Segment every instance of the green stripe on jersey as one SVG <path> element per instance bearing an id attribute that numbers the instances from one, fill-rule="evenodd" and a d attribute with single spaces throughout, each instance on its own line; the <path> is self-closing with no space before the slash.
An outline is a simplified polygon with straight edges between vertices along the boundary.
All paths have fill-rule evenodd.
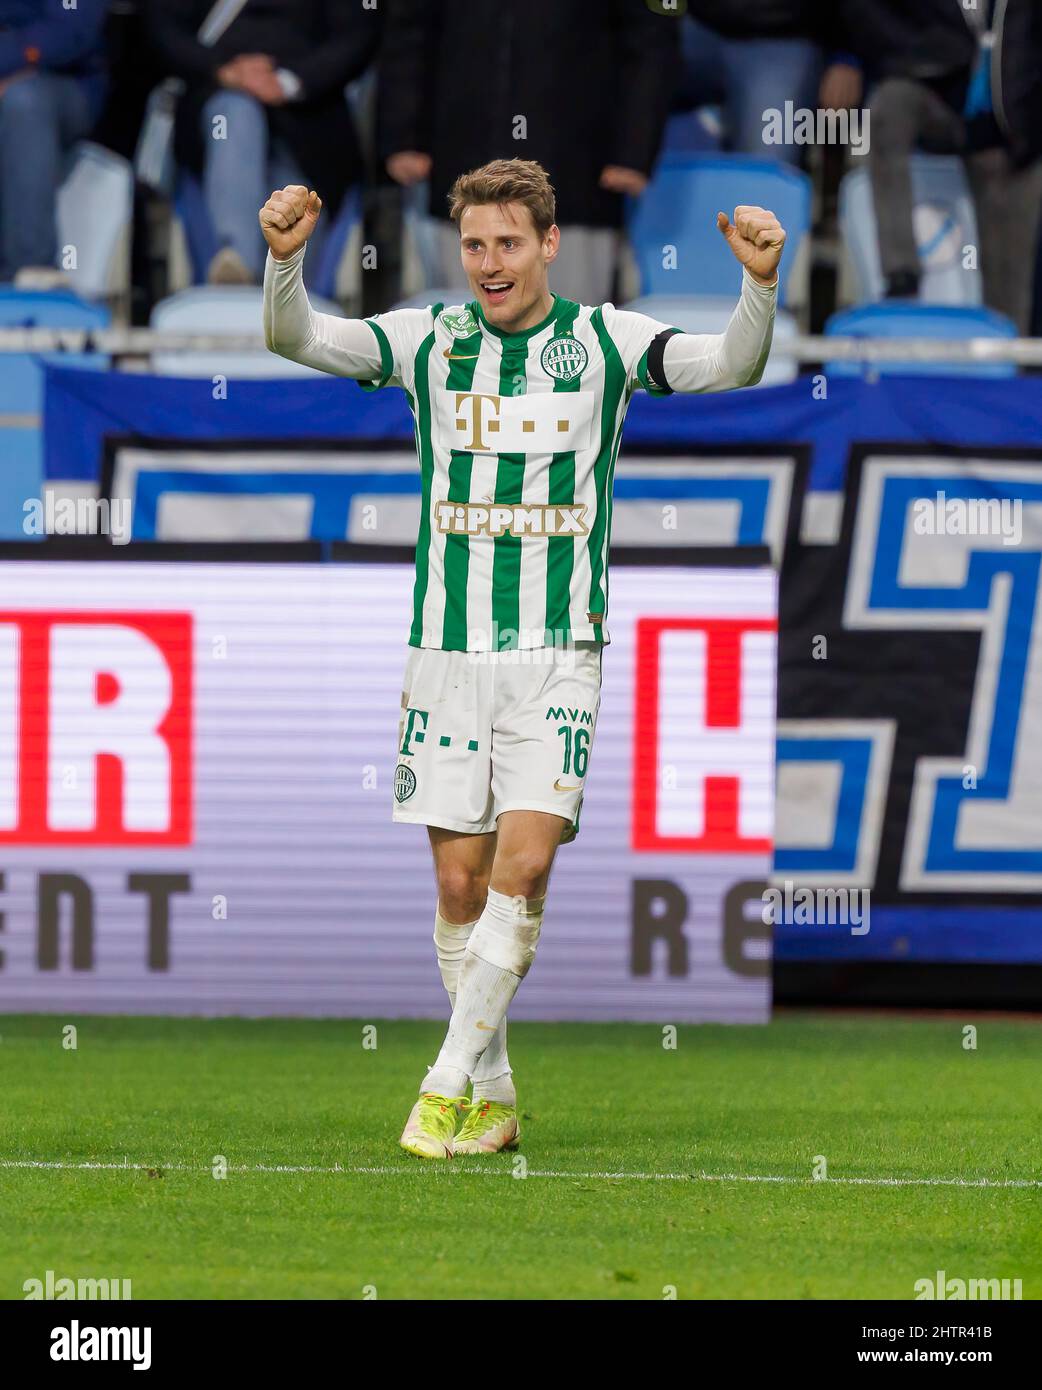
<path id="1" fill-rule="evenodd" d="M 445 607 L 443 624 L 442 647 L 463 651 L 468 648 L 467 597 L 471 543 L 466 535 L 450 534 L 445 537 L 444 560 Z M 445 390 L 470 392 L 483 339 L 479 331 L 464 339 L 455 339 Z M 449 462 L 447 500 L 466 504 L 471 501 L 472 454 L 452 449 Z"/>
<path id="2" fill-rule="evenodd" d="M 596 513 L 587 544 L 591 570 L 589 612 L 604 614 L 606 598 L 603 586 L 605 542 L 609 533 L 611 479 L 616 449 L 618 410 L 627 386 L 625 370 L 617 349 L 604 324 L 602 308 L 598 307 L 592 316 L 592 325 L 597 335 L 604 362 L 604 388 L 601 404 L 599 449 L 594 468 L 596 500 Z M 594 628 L 600 628 L 600 622 L 593 622 Z"/>
<path id="3" fill-rule="evenodd" d="M 413 619 L 409 642 L 413 645 L 421 646 L 423 633 L 423 610 L 430 577 L 431 499 L 434 462 L 430 390 L 428 371 L 429 358 L 435 342 L 435 335 L 432 331 L 421 343 L 415 357 L 415 407 L 414 411 L 416 442 L 421 474 L 421 499 L 420 522 L 416 547 L 416 576 L 414 586 Z"/>
<path id="4" fill-rule="evenodd" d="M 378 390 L 386 385 L 393 372 L 393 353 L 388 339 L 382 327 L 372 320 L 364 320 L 373 331 L 379 348 L 381 361 L 381 373 L 379 379 L 368 381 L 359 381 L 359 385 L 363 390 L 370 391 Z"/>
<path id="5" fill-rule="evenodd" d="M 516 648 L 519 640 L 522 538 L 505 532 L 494 538 L 492 577 L 492 616 L 496 650 Z M 502 398 L 527 394 L 526 368 L 528 352 L 528 339 L 503 337 L 500 366 L 499 393 Z M 524 484 L 526 454 L 499 454 L 494 495 L 495 504 L 521 504 Z"/>
<path id="6" fill-rule="evenodd" d="M 545 642 L 552 646 L 570 636 L 570 588 L 574 568 L 575 540 L 569 536 L 549 536 L 547 542 Z M 575 502 L 576 461 L 574 450 L 554 454 L 551 462 L 548 489 L 548 503 L 552 505 L 569 505 Z M 555 336 L 572 336 L 580 305 L 566 301 L 566 309 L 559 315 L 555 328 Z M 567 381 L 555 380 L 554 392 L 579 392 L 583 383 L 580 375 Z"/>

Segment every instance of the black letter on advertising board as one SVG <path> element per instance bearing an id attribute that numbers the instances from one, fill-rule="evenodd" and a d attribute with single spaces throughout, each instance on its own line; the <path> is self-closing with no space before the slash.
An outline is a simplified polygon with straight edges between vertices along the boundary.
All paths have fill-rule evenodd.
<path id="1" fill-rule="evenodd" d="M 37 963 L 39 970 L 57 970 L 59 966 L 59 925 L 61 900 L 64 896 L 70 900 L 72 923 L 72 969 L 77 970 L 91 970 L 93 966 L 93 900 L 89 884 L 78 875 L 41 873 L 39 877 L 37 918 L 38 924 Z"/>
<path id="2" fill-rule="evenodd" d="M 156 971 L 169 970 L 169 898 L 174 892 L 190 892 L 190 877 L 185 874 L 168 874 L 130 873 L 127 882 L 128 890 L 143 892 L 149 896 L 148 969 Z"/>
<path id="3" fill-rule="evenodd" d="M 687 896 L 676 883 L 666 880 L 638 880 L 633 880 L 631 907 L 631 974 L 639 976 L 652 974 L 652 947 L 655 940 L 664 940 L 668 945 L 668 975 L 684 977 L 688 972 L 688 944 L 683 932 L 688 906 Z M 657 913 L 652 911 L 655 904 L 663 905 Z"/>
<path id="4" fill-rule="evenodd" d="M 760 958 L 746 954 L 746 947 L 749 942 L 760 940 L 770 943 L 772 935 L 771 927 L 763 922 L 763 895 L 768 885 L 761 881 L 745 881 L 734 884 L 726 896 L 724 902 L 723 952 L 725 965 L 734 973 L 748 977 L 769 975 L 770 967 L 769 950 Z M 754 901 L 757 911 L 748 919 L 745 914 L 745 905 Z"/>

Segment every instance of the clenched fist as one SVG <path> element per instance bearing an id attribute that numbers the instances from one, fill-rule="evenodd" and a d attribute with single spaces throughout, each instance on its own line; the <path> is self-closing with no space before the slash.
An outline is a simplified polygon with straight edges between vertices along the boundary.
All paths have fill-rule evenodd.
<path id="1" fill-rule="evenodd" d="M 261 209 L 259 215 L 261 229 L 275 260 L 287 260 L 307 241 L 316 226 L 322 206 L 322 201 L 314 190 L 309 191 L 304 185 L 289 185 L 282 189 L 274 191 Z"/>
<path id="2" fill-rule="evenodd" d="M 757 280 L 766 285 L 774 284 L 786 234 L 774 213 L 756 206 L 741 205 L 735 208 L 733 224 L 724 212 L 717 213 L 717 225 L 736 258 Z"/>

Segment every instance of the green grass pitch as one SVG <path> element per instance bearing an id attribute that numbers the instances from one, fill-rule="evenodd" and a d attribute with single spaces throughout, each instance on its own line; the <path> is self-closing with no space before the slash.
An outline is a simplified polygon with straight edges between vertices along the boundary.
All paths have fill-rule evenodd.
<path id="1" fill-rule="evenodd" d="M 661 1027 L 646 1025 L 511 1025 L 511 1052 L 523 1115 L 524 1178 L 511 1154 L 437 1164 L 411 1158 L 396 1146 L 415 1088 L 444 1031 L 437 1023 L 378 1022 L 375 1049 L 364 1049 L 362 1021 L 222 1021 L 7 1016 L 0 1023 L 0 1298 L 19 1299 L 30 1278 L 130 1278 L 135 1298 L 407 1298 L 662 1299 L 672 1287 L 678 1298 L 913 1298 L 915 1281 L 943 1269 L 950 1278 L 1021 1278 L 1024 1299 L 1042 1296 L 1041 1022 L 992 1018 L 784 1013 L 768 1027 L 680 1027 L 675 1050 L 664 1049 Z M 987 1179 L 1002 1185 L 886 1184 L 889 1179 Z M 77 1025 L 77 1049 L 62 1047 L 64 1026 Z M 828 1180 L 811 1179 L 817 1155 L 825 1156 Z M 963 1028 L 977 1025 L 976 1050 L 965 1049 Z M 230 1164 L 226 1179 L 212 1176 L 217 1154 Z M 316 1171 L 262 1171 L 266 1164 Z"/>

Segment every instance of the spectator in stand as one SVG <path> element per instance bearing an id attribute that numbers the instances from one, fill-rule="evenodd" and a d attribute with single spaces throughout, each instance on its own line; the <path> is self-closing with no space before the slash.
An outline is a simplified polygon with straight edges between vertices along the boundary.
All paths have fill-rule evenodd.
<path id="1" fill-rule="evenodd" d="M 682 25 L 683 73 L 673 106 L 681 112 L 709 104 L 722 107 L 726 149 L 779 162 L 799 163 L 803 146 L 764 142 L 765 111 L 784 111 L 787 100 L 796 108 L 824 107 L 840 110 L 856 103 L 861 77 L 854 58 L 841 50 L 842 34 L 833 14 L 815 0 L 688 0 L 687 16 Z"/>
<path id="2" fill-rule="evenodd" d="M 187 89 L 178 110 L 177 149 L 179 160 L 202 175 L 206 203 L 220 247 L 207 272 L 214 283 L 255 283 L 261 279 L 265 250 L 255 213 L 272 188 L 300 182 L 318 190 L 332 220 L 348 188 L 363 176 L 363 160 L 353 119 L 344 94 L 345 85 L 365 72 L 377 50 L 382 10 L 336 0 L 248 0 L 214 46 L 203 45 L 196 35 L 213 8 L 212 0 L 148 0 L 147 19 L 155 46 L 169 73 L 184 79 Z"/>
<path id="3" fill-rule="evenodd" d="M 611 298 L 625 195 L 638 196 L 646 186 L 660 143 L 674 77 L 677 48 L 677 17 L 653 13 L 644 0 L 527 0 L 523 6 L 491 6 L 491 22 L 483 23 L 471 0 L 391 0 L 379 78 L 378 145 L 390 176 L 404 187 L 430 180 L 430 210 L 438 222 L 442 285 L 465 287 L 458 230 L 448 219 L 447 192 L 458 175 L 497 158 L 532 158 L 547 168 L 557 193 L 562 248 L 555 264 L 555 283 L 566 297 L 595 305 Z"/>
<path id="4" fill-rule="evenodd" d="M 55 218 L 56 195 L 63 176 L 65 159 L 74 142 L 88 135 L 99 115 L 106 90 L 103 39 L 108 0 L 79 0 L 75 8 L 66 8 L 60 0 L 0 0 L 0 279 L 40 284 L 55 280 L 58 253 Z"/>
<path id="5" fill-rule="evenodd" d="M 869 107 L 871 135 L 869 157 L 882 265 L 889 297 L 913 297 L 918 293 L 920 270 L 914 233 L 910 157 L 914 149 L 962 153 L 975 202 L 985 303 L 1013 319 L 1021 333 L 1029 332 L 1042 191 L 1042 8 L 1033 0 L 981 0 L 968 9 L 958 0 L 843 0 L 843 18 L 871 83 Z"/>

